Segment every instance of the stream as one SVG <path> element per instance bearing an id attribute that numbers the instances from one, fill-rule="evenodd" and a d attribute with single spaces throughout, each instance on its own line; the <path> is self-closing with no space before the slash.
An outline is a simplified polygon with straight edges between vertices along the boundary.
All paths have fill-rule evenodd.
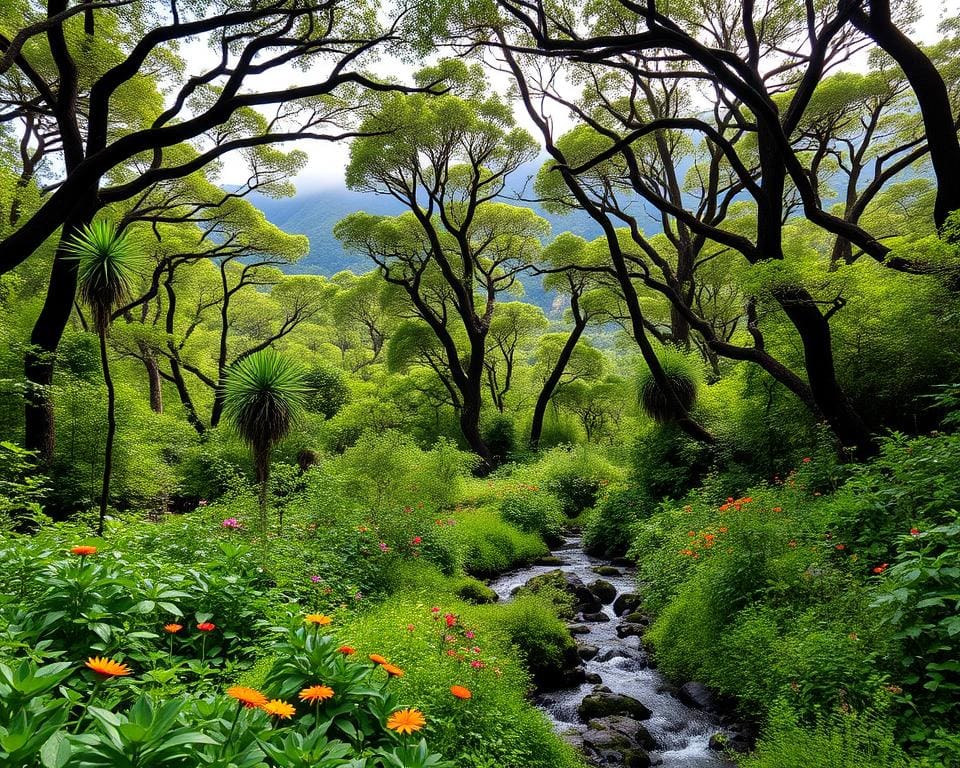
<path id="1" fill-rule="evenodd" d="M 667 768 L 727 768 L 732 765 L 718 752 L 707 747 L 712 734 L 726 732 L 717 716 L 688 706 L 676 697 L 676 688 L 656 669 L 652 667 L 638 636 L 619 637 L 616 630 L 621 620 L 615 615 L 612 602 L 602 607 L 610 622 L 576 622 L 589 628 L 589 633 L 574 635 L 577 643 L 599 646 L 599 653 L 583 664 L 589 679 L 596 674 L 614 694 L 625 694 L 643 703 L 653 714 L 641 722 L 652 737 L 654 748 L 649 750 L 650 764 Z M 510 600 L 513 592 L 533 577 L 558 570 L 577 575 L 586 585 L 600 578 L 614 586 L 618 594 L 636 592 L 634 568 L 619 567 L 620 576 L 599 576 L 591 569 L 610 563 L 584 554 L 580 537 L 568 537 L 562 546 L 551 554 L 563 561 L 558 565 L 536 565 L 504 575 L 490 584 L 501 600 Z M 570 736 L 572 731 L 582 736 L 588 729 L 578 715 L 578 705 L 598 685 L 595 678 L 576 687 L 536 694 L 536 703 L 549 717 L 559 732 Z"/>

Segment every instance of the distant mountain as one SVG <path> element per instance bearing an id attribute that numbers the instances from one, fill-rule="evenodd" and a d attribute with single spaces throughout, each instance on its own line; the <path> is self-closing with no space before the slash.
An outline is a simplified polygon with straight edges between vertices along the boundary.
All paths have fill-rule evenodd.
<path id="1" fill-rule="evenodd" d="M 289 272 L 330 275 L 347 269 L 360 274 L 371 270 L 372 264 L 364 255 L 345 251 L 333 234 L 333 225 L 349 214 L 360 210 L 379 215 L 398 215 L 405 210 L 404 206 L 392 197 L 352 191 L 341 186 L 321 189 L 304 191 L 291 198 L 274 199 L 258 195 L 251 196 L 250 201 L 261 209 L 269 221 L 289 233 L 306 235 L 310 242 L 310 253 L 301 261 L 290 268 Z M 565 215 L 548 213 L 535 204 L 518 202 L 517 205 L 529 205 L 550 222 L 553 236 L 568 230 L 589 240 L 602 235 L 601 229 L 585 211 L 578 211 Z M 539 277 L 528 277 L 523 280 L 527 300 L 550 311 L 553 299 L 542 290 Z M 532 163 L 529 167 L 520 169 L 515 175 L 517 186 L 505 192 L 505 200 L 522 195 L 521 187 L 525 179 L 536 171 L 539 163 Z"/>

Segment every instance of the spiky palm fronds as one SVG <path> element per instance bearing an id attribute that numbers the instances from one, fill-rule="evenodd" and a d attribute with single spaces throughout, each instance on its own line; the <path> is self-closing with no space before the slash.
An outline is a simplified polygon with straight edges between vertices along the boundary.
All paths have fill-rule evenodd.
<path id="1" fill-rule="evenodd" d="M 227 374 L 224 390 L 224 413 L 242 438 L 253 450 L 258 480 L 266 476 L 270 448 L 285 437 L 303 410 L 307 389 L 302 368 L 294 361 L 269 348 L 250 355 L 236 363 Z"/>
<path id="2" fill-rule="evenodd" d="M 697 364 L 690 356 L 675 348 L 666 348 L 658 353 L 658 357 L 665 374 L 684 409 L 690 411 L 695 401 L 701 378 L 701 372 Z M 644 412 L 658 423 L 665 423 L 674 420 L 677 415 L 668 398 L 654 378 L 652 373 L 646 365 L 638 375 L 637 386 L 640 404 Z"/>
<path id="3" fill-rule="evenodd" d="M 111 314 L 114 308 L 128 301 L 132 295 L 136 278 L 144 262 L 143 256 L 126 234 L 119 234 L 114 223 L 106 220 L 97 220 L 81 228 L 63 247 L 78 261 L 78 288 L 80 299 L 91 308 L 94 326 L 98 333 L 105 332 L 110 323 Z"/>

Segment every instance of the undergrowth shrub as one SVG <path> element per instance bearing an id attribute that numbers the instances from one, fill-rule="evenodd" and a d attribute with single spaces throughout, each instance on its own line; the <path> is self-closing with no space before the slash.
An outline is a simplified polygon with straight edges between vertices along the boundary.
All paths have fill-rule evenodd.
<path id="1" fill-rule="evenodd" d="M 802 726 L 790 708 L 781 704 L 776 706 L 755 752 L 739 761 L 740 768 L 908 768 L 916 765 L 896 743 L 894 724 L 881 709 L 869 709 L 859 712 L 850 709 L 836 710 L 819 718 L 814 726 Z"/>
<path id="2" fill-rule="evenodd" d="M 654 505 L 650 501 L 648 496 L 634 486 L 625 485 L 609 486 L 604 492 L 595 508 L 589 515 L 583 531 L 583 541 L 586 552 L 595 556 L 608 558 L 626 555 L 634 535 L 633 526 L 642 517 L 650 514 Z"/>
<path id="3" fill-rule="evenodd" d="M 466 510 L 443 522 L 440 528 L 442 537 L 454 551 L 457 564 L 471 574 L 480 577 L 491 577 L 517 566 L 527 563 L 549 552 L 548 548 L 538 535 L 522 531 L 506 522 L 495 511 L 488 509 Z"/>
<path id="4" fill-rule="evenodd" d="M 540 536 L 552 547 L 559 544 L 564 523 L 564 517 L 560 501 L 554 495 L 535 486 L 521 486 L 506 495 L 500 504 L 500 513 L 504 520 L 523 531 L 534 533 Z"/>

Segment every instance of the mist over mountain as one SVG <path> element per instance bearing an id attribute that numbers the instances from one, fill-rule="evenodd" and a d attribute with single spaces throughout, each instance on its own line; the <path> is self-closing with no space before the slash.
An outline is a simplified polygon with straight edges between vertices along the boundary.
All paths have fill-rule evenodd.
<path id="1" fill-rule="evenodd" d="M 344 270 L 363 273 L 373 269 L 373 263 L 362 254 L 346 251 L 332 233 L 335 223 L 355 211 L 365 211 L 372 214 L 394 216 L 407 210 L 400 202 L 390 196 L 352 191 L 342 186 L 305 190 L 290 198 L 275 199 L 254 194 L 249 199 L 263 211 L 269 221 L 289 233 L 306 235 L 310 242 L 310 253 L 301 261 L 289 268 L 290 272 L 330 276 Z M 602 235 L 601 227 L 584 211 L 580 209 L 565 215 L 549 213 L 536 204 L 514 200 L 525 195 L 526 180 L 537 171 L 539 160 L 517 171 L 514 183 L 504 191 L 503 201 L 531 207 L 551 223 L 553 237 L 567 230 L 589 240 Z M 542 290 L 540 277 L 526 276 L 522 280 L 525 290 L 525 299 L 549 311 L 554 299 Z"/>

